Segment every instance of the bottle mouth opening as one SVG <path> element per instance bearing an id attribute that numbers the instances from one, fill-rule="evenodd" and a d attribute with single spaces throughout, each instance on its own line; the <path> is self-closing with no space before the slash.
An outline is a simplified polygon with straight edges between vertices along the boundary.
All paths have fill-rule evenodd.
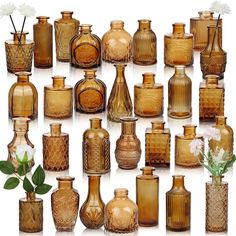
<path id="1" fill-rule="evenodd" d="M 154 77 L 155 75 L 155 73 L 150 72 L 146 72 L 142 74 L 142 76 L 146 76 L 150 77 L 150 76 Z"/>
<path id="2" fill-rule="evenodd" d="M 73 13 L 74 12 L 69 10 L 68 10 L 61 11 L 61 14 L 65 14 L 72 15 Z"/>
<path id="3" fill-rule="evenodd" d="M 37 19 L 42 20 L 46 20 L 51 18 L 47 16 L 39 16 L 37 17 L 35 18 Z"/>
<path id="4" fill-rule="evenodd" d="M 177 23 L 173 23 L 172 26 L 183 27 L 185 27 L 185 23 L 179 22 L 175 22 Z"/>
<path id="5" fill-rule="evenodd" d="M 138 21 L 138 22 L 143 23 L 150 23 L 152 21 L 148 19 L 141 19 L 139 20 Z"/>
<path id="6" fill-rule="evenodd" d="M 14 32 L 16 31 L 11 31 L 11 34 L 14 35 L 22 35 L 20 34 L 24 35 L 28 35 L 30 33 L 27 31 L 22 31 L 24 32 L 18 31 Z"/>
<path id="7" fill-rule="evenodd" d="M 62 176 L 55 178 L 60 181 L 74 181 L 75 179 L 75 177 L 69 176 Z"/>
<path id="8" fill-rule="evenodd" d="M 136 117 L 122 117 L 119 119 L 123 122 L 133 122 L 138 120 L 138 118 Z"/>
<path id="9" fill-rule="evenodd" d="M 18 76 L 27 76 L 27 77 L 32 75 L 32 73 L 30 72 L 16 72 L 15 75 Z"/>
<path id="10" fill-rule="evenodd" d="M 128 189 L 124 188 L 118 188 L 114 190 L 115 195 L 123 195 L 121 196 L 125 195 L 128 195 Z"/>

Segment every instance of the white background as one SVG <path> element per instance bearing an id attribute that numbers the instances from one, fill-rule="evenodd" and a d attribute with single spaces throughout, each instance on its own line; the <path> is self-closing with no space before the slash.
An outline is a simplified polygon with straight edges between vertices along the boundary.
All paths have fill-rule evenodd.
<path id="1" fill-rule="evenodd" d="M 160 176 L 159 226 L 152 228 L 139 228 L 137 235 L 205 235 L 205 182 L 209 180 L 208 173 L 201 168 L 193 169 L 184 169 L 174 166 L 174 137 L 176 133 L 183 133 L 183 124 L 192 123 L 198 125 L 197 132 L 202 133 L 207 124 L 199 124 L 198 113 L 198 88 L 202 78 L 198 51 L 194 55 L 194 66 L 187 69 L 187 74 L 192 78 L 193 118 L 185 120 L 167 119 L 167 81 L 175 71 L 171 68 L 164 67 L 163 58 L 163 35 L 172 31 L 172 22 L 186 22 L 186 32 L 189 32 L 189 18 L 197 15 L 198 10 L 207 10 L 212 1 L 206 0 L 157 1 L 153 0 L 135 1 L 120 0 L 115 1 L 103 0 L 95 1 L 65 0 L 39 1 L 26 1 L 36 8 L 37 16 L 46 15 L 51 17 L 49 21 L 51 24 L 56 19 L 61 17 L 60 10 L 73 10 L 75 18 L 79 19 L 81 23 L 89 23 L 93 25 L 92 31 L 100 37 L 109 29 L 110 21 L 116 19 L 125 20 L 125 29 L 133 35 L 138 26 L 138 19 L 147 18 L 152 20 L 152 28 L 157 35 L 157 45 L 158 63 L 153 66 L 136 66 L 129 62 L 125 73 L 131 96 L 133 99 L 133 85 L 142 81 L 142 72 L 156 72 L 156 82 L 164 84 L 165 93 L 164 106 L 164 116 L 157 119 L 163 119 L 166 123 L 166 127 L 170 127 L 172 136 L 171 151 L 171 169 L 158 169 L 154 172 Z M 47 181 L 53 185 L 54 190 L 57 186 L 56 176 L 67 174 L 77 177 L 73 185 L 80 192 L 80 207 L 87 197 L 87 178 L 82 171 L 82 155 L 81 151 L 82 141 L 82 135 L 85 129 L 89 127 L 89 117 L 103 117 L 102 126 L 109 130 L 111 143 L 111 160 L 112 166 L 110 175 L 101 177 L 101 195 L 106 204 L 113 196 L 113 189 L 119 187 L 125 187 L 129 189 L 129 197 L 135 201 L 135 176 L 140 173 L 139 168 L 144 166 L 144 140 L 146 127 L 150 127 L 152 119 L 140 119 L 137 123 L 137 134 L 142 144 L 142 155 L 138 169 L 126 171 L 118 168 L 114 155 L 115 143 L 120 134 L 120 124 L 106 122 L 106 114 L 88 115 L 74 113 L 74 117 L 68 120 L 62 120 L 62 130 L 70 134 L 70 167 L 69 172 L 59 173 L 47 172 Z M 47 84 L 52 84 L 51 76 L 59 74 L 67 77 L 66 84 L 74 86 L 77 81 L 83 78 L 83 71 L 79 69 L 72 69 L 68 63 L 61 63 L 54 61 L 54 67 L 50 69 L 39 69 L 32 67 L 32 74 L 31 80 L 37 88 L 39 95 L 39 104 L 38 119 L 30 124 L 29 138 L 35 146 L 37 151 L 35 157 L 36 165 L 42 163 L 42 134 L 49 131 L 49 124 L 54 121 L 43 118 L 43 87 Z M 192 194 L 191 223 L 191 231 L 178 233 L 166 231 L 165 226 L 165 193 L 172 187 L 172 174 L 185 174 L 186 187 Z M 12 124 L 8 117 L 8 91 L 17 78 L 13 75 L 6 72 L 4 41 L 11 38 L 12 25 L 7 17 L 1 19 L 0 50 L 0 69 L 1 73 L 0 98 L 0 141 L 1 159 L 7 159 L 7 145 L 13 137 Z M 223 16 L 223 47 L 228 54 L 228 59 L 225 77 L 226 92 L 225 97 L 225 114 L 228 118 L 228 123 L 235 131 L 236 125 L 235 119 L 236 113 L 234 102 L 236 98 L 235 87 L 235 57 L 236 53 L 235 40 L 235 8 L 233 0 L 227 0 L 233 13 Z M 0 175 L 0 235 L 30 235 L 18 231 L 18 199 L 25 196 L 24 191 L 21 187 L 11 191 L 3 190 L 2 187 L 5 181 L 5 175 Z M 60 235 L 104 235 L 103 228 L 95 231 L 86 229 L 78 218 L 74 233 L 56 233 L 51 213 L 50 198 L 51 192 L 41 197 L 44 201 L 44 232 L 32 234 L 45 236 Z M 229 183 L 229 220 L 228 235 L 235 235 L 236 229 L 235 219 L 236 213 L 236 207 L 235 200 L 236 196 L 235 175 L 232 171 L 224 177 Z M 115 76 L 115 68 L 110 64 L 103 63 L 102 67 L 97 70 L 98 78 L 102 79 L 107 85 L 107 97 L 109 96 Z M 37 22 L 34 17 L 26 20 L 25 30 L 31 32 L 28 38 L 32 39 L 32 25 Z M 16 12 L 13 17 L 18 29 L 20 29 L 23 18 Z M 17 5 L 24 2 L 14 0 Z"/>

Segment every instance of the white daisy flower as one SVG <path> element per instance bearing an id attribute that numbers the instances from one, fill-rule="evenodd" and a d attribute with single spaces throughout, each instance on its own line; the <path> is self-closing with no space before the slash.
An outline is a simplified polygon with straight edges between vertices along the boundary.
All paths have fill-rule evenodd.
<path id="1" fill-rule="evenodd" d="M 36 12 L 34 8 L 28 5 L 24 4 L 23 4 L 18 7 L 18 11 L 24 16 L 26 17 L 30 17 L 34 16 Z"/>
<path id="2" fill-rule="evenodd" d="M 10 16 L 14 11 L 16 8 L 14 4 L 10 3 L 6 4 L 5 4 L 0 7 L 0 17 L 6 16 Z"/>

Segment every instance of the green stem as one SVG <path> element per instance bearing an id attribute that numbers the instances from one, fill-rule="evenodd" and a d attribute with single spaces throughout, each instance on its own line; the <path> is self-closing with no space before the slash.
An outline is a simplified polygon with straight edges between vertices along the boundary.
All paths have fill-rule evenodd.
<path id="1" fill-rule="evenodd" d="M 14 173 L 14 174 L 17 178 L 23 182 L 23 180 L 18 174 Z"/>

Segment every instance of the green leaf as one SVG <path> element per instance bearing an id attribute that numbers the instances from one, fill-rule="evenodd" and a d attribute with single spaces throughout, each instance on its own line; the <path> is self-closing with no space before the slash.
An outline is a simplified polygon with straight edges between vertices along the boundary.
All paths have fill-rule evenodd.
<path id="1" fill-rule="evenodd" d="M 202 164 L 213 176 L 214 174 L 214 170 L 207 165 L 203 163 Z"/>
<path id="2" fill-rule="evenodd" d="M 2 172 L 3 173 L 9 175 L 14 173 L 15 172 L 15 168 L 11 162 L 9 161 L 0 161 L 0 169 Z"/>
<path id="3" fill-rule="evenodd" d="M 45 184 L 41 184 L 43 185 L 38 185 L 35 190 L 36 193 L 39 194 L 45 194 L 53 187 L 51 185 Z"/>
<path id="4" fill-rule="evenodd" d="M 8 189 L 8 190 L 16 188 L 19 184 L 19 182 L 20 182 L 18 178 L 14 177 L 9 177 L 11 178 L 8 178 L 4 185 L 4 189 Z"/>
<path id="5" fill-rule="evenodd" d="M 27 177 L 25 176 L 24 180 L 23 181 L 23 187 L 26 192 L 33 192 L 34 191 L 34 187 L 33 186 Z"/>
<path id="6" fill-rule="evenodd" d="M 44 183 L 45 177 L 45 173 L 40 164 L 35 171 L 32 177 L 32 180 L 35 185 L 42 185 Z"/>
<path id="7" fill-rule="evenodd" d="M 22 163 L 24 164 L 21 164 L 17 170 L 17 173 L 21 176 L 27 175 L 25 174 L 29 172 L 29 167 L 27 163 Z"/>

